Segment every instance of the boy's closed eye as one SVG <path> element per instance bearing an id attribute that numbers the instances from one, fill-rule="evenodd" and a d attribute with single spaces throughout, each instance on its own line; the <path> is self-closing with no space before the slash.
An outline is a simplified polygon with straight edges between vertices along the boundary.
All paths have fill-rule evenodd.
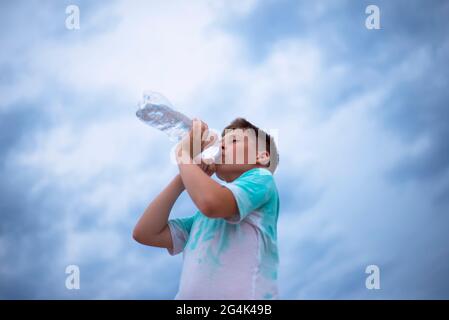
<path id="1" fill-rule="evenodd" d="M 230 137 L 230 138 L 223 140 L 222 147 L 223 148 L 224 148 L 226 144 L 232 143 L 233 144 L 239 141 L 238 140 L 236 137 Z"/>

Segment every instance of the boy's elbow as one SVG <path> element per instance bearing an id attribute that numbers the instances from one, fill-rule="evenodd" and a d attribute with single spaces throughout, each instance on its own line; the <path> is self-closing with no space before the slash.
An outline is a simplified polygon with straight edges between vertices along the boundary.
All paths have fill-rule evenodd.
<path id="1" fill-rule="evenodd" d="M 201 213 L 209 218 L 215 218 L 215 217 L 217 210 L 216 206 L 213 200 L 205 198 L 199 200 L 197 204 L 198 209 Z"/>
<path id="2" fill-rule="evenodd" d="M 141 237 L 140 233 L 137 228 L 134 228 L 132 235 L 132 237 L 136 242 L 141 243 Z"/>
<path id="3" fill-rule="evenodd" d="M 226 206 L 216 201 L 204 199 L 198 204 L 198 208 L 200 212 L 204 215 L 209 218 L 216 218 L 214 219 L 223 218 L 227 218 L 231 217 L 235 215 L 233 208 L 229 208 Z"/>
<path id="4" fill-rule="evenodd" d="M 209 218 L 213 218 L 214 212 L 214 210 L 208 205 L 202 205 L 197 209 L 204 215 Z"/>
<path id="5" fill-rule="evenodd" d="M 210 218 L 228 218 L 232 217 L 236 214 L 238 214 L 238 208 L 237 203 L 232 192 L 227 189 L 223 187 L 218 190 L 214 190 L 217 192 L 212 192 L 204 194 L 199 198 L 194 201 L 197 207 L 202 214 Z"/>
<path id="6" fill-rule="evenodd" d="M 136 227 L 136 229 L 135 227 L 132 234 L 132 238 L 137 242 L 144 245 L 150 245 L 150 244 L 140 229 Z"/>

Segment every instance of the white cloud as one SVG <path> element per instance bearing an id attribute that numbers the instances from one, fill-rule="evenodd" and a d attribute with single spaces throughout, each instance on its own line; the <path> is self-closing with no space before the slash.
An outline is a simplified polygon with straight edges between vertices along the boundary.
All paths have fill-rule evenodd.
<path id="1" fill-rule="evenodd" d="M 220 74 L 229 68 L 235 58 L 236 44 L 230 36 L 210 27 L 215 19 L 216 13 L 206 3 L 168 2 L 141 2 L 131 5 L 125 0 L 104 9 L 113 17 L 119 16 L 117 25 L 109 30 L 81 42 L 57 43 L 50 44 L 38 52 L 34 57 L 36 73 L 48 74 L 68 87 L 84 92 L 116 90 L 126 97 L 137 99 L 145 88 L 162 92 L 177 102 L 184 102 L 204 84 L 220 79 Z"/>

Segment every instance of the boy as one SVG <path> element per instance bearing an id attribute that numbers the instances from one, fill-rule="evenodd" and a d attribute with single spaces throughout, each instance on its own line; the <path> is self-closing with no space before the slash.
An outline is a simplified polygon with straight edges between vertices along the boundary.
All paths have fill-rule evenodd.
<path id="1" fill-rule="evenodd" d="M 195 132 L 201 132 L 201 137 L 208 133 L 208 125 L 198 120 L 194 120 L 193 129 L 178 145 L 176 151 L 179 173 L 170 183 L 150 204 L 136 225 L 133 234 L 134 240 L 146 245 L 166 248 L 171 256 L 183 252 L 183 268 L 178 292 L 175 299 L 278 299 L 277 275 L 278 261 L 277 238 L 277 223 L 279 207 L 279 199 L 273 175 L 278 163 L 278 154 L 273 138 L 246 120 L 238 117 L 222 131 L 221 160 L 216 165 L 192 164 L 192 160 L 200 152 L 192 152 L 192 142 L 195 147 Z M 171 208 L 185 188 L 198 210 L 195 215 L 187 217 L 168 220 Z M 224 180 L 223 186 L 210 177 L 214 172 L 220 180 Z M 206 144 L 201 140 L 201 150 Z"/>

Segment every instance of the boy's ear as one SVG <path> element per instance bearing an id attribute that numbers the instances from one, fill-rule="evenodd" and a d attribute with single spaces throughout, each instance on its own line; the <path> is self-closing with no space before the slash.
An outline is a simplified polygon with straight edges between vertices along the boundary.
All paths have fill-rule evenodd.
<path id="1" fill-rule="evenodd" d="M 270 155 L 267 151 L 263 151 L 258 153 L 256 159 L 256 163 L 259 164 L 266 166 L 268 166 L 268 165 L 270 161 Z"/>

